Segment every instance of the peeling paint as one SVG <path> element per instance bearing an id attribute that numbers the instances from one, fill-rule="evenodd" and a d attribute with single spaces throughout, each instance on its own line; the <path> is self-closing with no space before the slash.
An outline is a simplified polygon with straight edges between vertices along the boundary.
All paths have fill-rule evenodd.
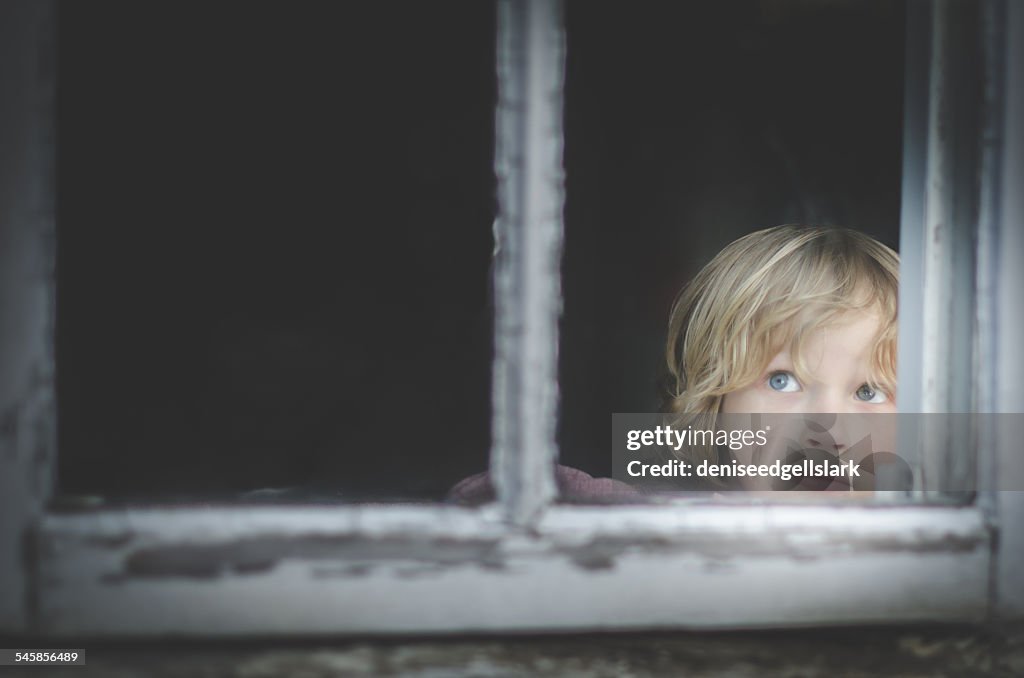
<path id="1" fill-rule="evenodd" d="M 172 544 L 134 549 L 123 558 L 123 570 L 115 575 L 107 575 L 106 582 L 117 582 L 138 578 L 166 578 L 181 577 L 199 579 L 217 578 L 231 573 L 243 575 L 268 572 L 285 560 L 328 560 L 357 561 L 356 571 L 344 566 L 327 574 L 321 569 L 318 576 L 363 576 L 372 565 L 387 561 L 405 561 L 419 564 L 415 572 L 417 576 L 423 573 L 423 567 L 428 566 L 443 570 L 450 567 L 469 564 L 500 568 L 501 562 L 496 553 L 498 540 L 465 540 L 441 539 L 421 540 L 401 538 L 374 538 L 359 536 L 282 536 L 262 537 L 212 544 Z M 97 545 L 116 549 L 117 541 L 109 542 Z"/>
<path id="2" fill-rule="evenodd" d="M 977 621 L 986 615 L 988 588 L 984 575 L 991 556 L 988 524 L 978 507 L 840 507 L 691 505 L 682 510 L 645 507 L 553 507 L 535 529 L 519 529 L 499 521 L 496 513 L 425 507 L 367 507 L 185 510 L 117 509 L 46 516 L 39 545 L 39 628 L 49 633 L 228 635 L 235 633 L 391 633 L 401 631 L 536 630 L 538 609 L 558 609 L 543 628 L 566 630 L 663 626 L 701 628 L 730 626 L 932 620 Z M 729 592 L 742 598 L 744 604 L 723 610 L 720 599 Z M 664 595 L 672 587 L 685 588 L 685 596 Z M 625 599 L 644 601 L 641 606 L 622 605 Z"/>
<path id="3" fill-rule="evenodd" d="M 120 532 L 121 533 L 97 535 L 90 535 L 84 540 L 86 544 L 105 549 L 115 549 L 122 548 L 128 545 L 136 539 L 136 535 L 130 531 Z"/>
<path id="4" fill-rule="evenodd" d="M 597 537 L 581 545 L 562 546 L 556 547 L 556 552 L 563 554 L 579 567 L 590 570 L 605 570 L 614 568 L 616 560 L 628 553 L 691 553 L 720 564 L 751 557 L 778 556 L 806 561 L 846 554 L 891 553 L 899 552 L 920 554 L 937 553 L 967 553 L 986 548 L 987 538 L 984 534 L 964 536 L 950 534 L 927 540 L 896 537 L 851 538 L 847 536 L 825 536 L 807 543 L 799 543 L 785 535 L 766 535 L 761 538 L 739 541 L 718 535 L 699 536 L 689 535 L 675 539 L 660 538 Z"/>
<path id="5" fill-rule="evenodd" d="M 497 93 L 494 170 L 497 181 L 498 216 L 494 223 L 495 254 L 493 283 L 495 295 L 491 470 L 500 504 L 506 509 L 509 522 L 523 527 L 532 524 L 558 493 L 551 467 L 557 458 L 558 320 L 562 301 L 560 271 L 563 231 L 564 178 L 561 158 L 564 56 L 564 35 L 561 2 L 516 2 L 505 0 L 497 4 Z"/>

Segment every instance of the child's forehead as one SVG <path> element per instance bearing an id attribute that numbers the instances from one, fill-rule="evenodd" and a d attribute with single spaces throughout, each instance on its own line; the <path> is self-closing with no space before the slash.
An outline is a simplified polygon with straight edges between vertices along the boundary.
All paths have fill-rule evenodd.
<path id="1" fill-rule="evenodd" d="M 799 352 L 801 358 L 807 361 L 809 366 L 813 366 L 815 359 L 835 358 L 844 357 L 864 361 L 869 360 L 873 353 L 873 349 L 881 331 L 881 318 L 877 312 L 859 311 L 847 311 L 832 318 L 827 321 L 805 326 L 800 333 L 785 333 L 798 338 L 796 345 L 792 342 L 775 347 L 775 359 L 792 360 L 791 352 Z"/>
<path id="2" fill-rule="evenodd" d="M 820 322 L 801 327 L 801 332 L 789 332 L 783 342 L 769 348 L 766 358 L 768 364 L 749 365 L 748 369 L 767 371 L 780 370 L 793 371 L 801 381 L 827 383 L 866 380 L 889 384 L 892 379 L 878 353 L 879 340 L 885 335 L 884 321 L 879 311 L 849 310 L 827 319 L 819 318 Z"/>
<path id="3" fill-rule="evenodd" d="M 822 339 L 832 338 L 857 343 L 870 342 L 879 334 L 882 329 L 881 313 L 875 307 L 865 309 L 853 309 L 840 311 L 825 317 L 819 316 L 818 321 L 812 320 L 806 323 L 806 333 Z"/>

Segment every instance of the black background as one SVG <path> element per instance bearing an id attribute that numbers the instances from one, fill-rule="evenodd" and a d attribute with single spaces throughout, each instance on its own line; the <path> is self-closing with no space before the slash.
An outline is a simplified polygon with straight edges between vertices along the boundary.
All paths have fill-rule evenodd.
<path id="1" fill-rule="evenodd" d="M 494 9 L 490 4 L 469 0 L 438 3 L 65 2 L 59 6 L 59 329 L 60 483 L 65 492 L 139 496 L 198 494 L 308 484 L 358 497 L 439 497 L 457 478 L 484 466 L 489 442 L 490 323 L 488 290 L 493 214 Z"/>
<path id="2" fill-rule="evenodd" d="M 224 496 L 255 488 L 299 486 L 344 499 L 439 499 L 455 480 L 487 467 L 491 342 L 490 257 L 493 244 L 494 6 L 484 1 L 358 3 L 92 2 L 59 4 L 58 183 L 58 387 L 61 491 L 137 500 Z M 746 231 L 787 222 L 835 223 L 860 228 L 896 247 L 899 201 L 904 6 L 896 2 L 573 2 L 567 4 L 565 308 L 560 351 L 562 461 L 603 476 L 611 471 L 607 440 L 611 412 L 658 410 L 667 311 L 676 292 L 717 250 Z"/>

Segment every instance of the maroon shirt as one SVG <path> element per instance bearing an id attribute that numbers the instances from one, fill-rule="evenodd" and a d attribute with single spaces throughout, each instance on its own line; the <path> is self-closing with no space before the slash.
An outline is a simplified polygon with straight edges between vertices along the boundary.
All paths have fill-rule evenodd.
<path id="1" fill-rule="evenodd" d="M 570 503 L 639 503 L 644 501 L 644 496 L 628 484 L 609 478 L 595 478 L 580 470 L 559 464 L 554 468 L 559 501 Z M 489 472 L 483 472 L 461 480 L 449 491 L 446 501 L 467 506 L 475 506 L 495 501 L 495 492 Z"/>

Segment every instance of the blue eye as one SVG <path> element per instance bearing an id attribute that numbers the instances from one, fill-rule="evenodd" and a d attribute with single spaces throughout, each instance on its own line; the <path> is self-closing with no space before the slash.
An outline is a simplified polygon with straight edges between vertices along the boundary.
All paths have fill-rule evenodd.
<path id="1" fill-rule="evenodd" d="M 874 390 L 867 384 L 862 384 L 855 393 L 856 398 L 861 401 L 876 404 L 881 404 L 887 402 L 888 399 L 884 392 Z"/>
<path id="2" fill-rule="evenodd" d="M 779 392 L 795 392 L 800 390 L 800 385 L 796 378 L 792 373 L 784 371 L 779 371 L 771 374 L 768 379 L 768 386 L 772 389 Z"/>

